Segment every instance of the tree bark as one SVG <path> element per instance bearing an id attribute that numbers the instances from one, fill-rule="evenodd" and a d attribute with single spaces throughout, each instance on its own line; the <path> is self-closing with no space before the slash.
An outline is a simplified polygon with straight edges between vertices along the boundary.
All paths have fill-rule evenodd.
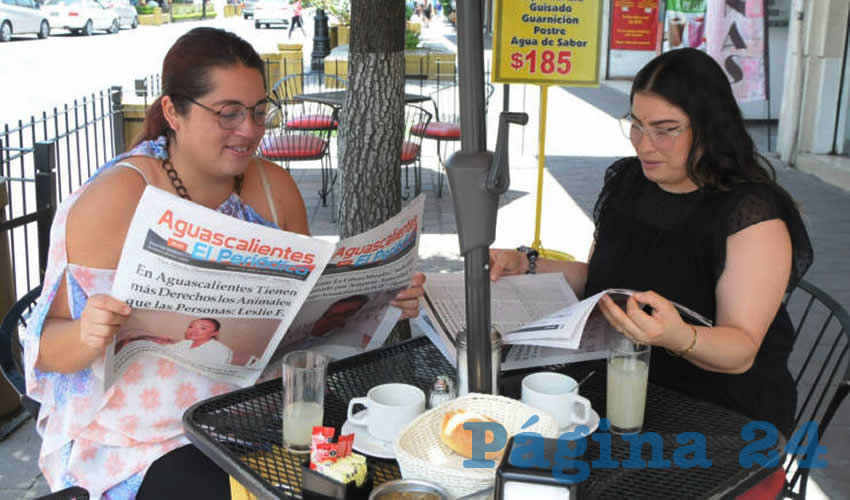
<path id="1" fill-rule="evenodd" d="M 354 0 L 351 4 L 351 35 L 349 49 L 349 81 L 339 129 L 338 190 L 340 197 L 338 212 L 338 231 L 342 238 L 363 232 L 383 222 L 401 210 L 401 190 L 400 163 L 404 123 L 404 50 L 405 4 L 398 0 Z"/>

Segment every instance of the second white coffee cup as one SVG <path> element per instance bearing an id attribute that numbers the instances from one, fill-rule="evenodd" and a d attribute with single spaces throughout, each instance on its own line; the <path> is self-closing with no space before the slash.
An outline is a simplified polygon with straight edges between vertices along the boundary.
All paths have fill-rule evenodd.
<path id="1" fill-rule="evenodd" d="M 578 394 L 578 385 L 575 379 L 563 374 L 552 372 L 539 372 L 527 376 L 522 380 L 521 401 L 530 406 L 550 413 L 558 422 L 559 428 L 562 429 L 573 424 L 587 424 L 591 418 L 591 406 L 590 401 Z"/>
<path id="2" fill-rule="evenodd" d="M 367 426 L 367 430 L 373 437 L 386 441 L 393 441 L 405 426 L 425 410 L 425 395 L 422 390 L 412 385 L 397 383 L 390 383 L 373 387 L 365 397 L 352 398 L 349 403 L 348 410 L 348 420 L 353 424 Z M 369 412 L 359 412 L 355 414 L 355 405 L 360 405 L 367 408 Z"/>

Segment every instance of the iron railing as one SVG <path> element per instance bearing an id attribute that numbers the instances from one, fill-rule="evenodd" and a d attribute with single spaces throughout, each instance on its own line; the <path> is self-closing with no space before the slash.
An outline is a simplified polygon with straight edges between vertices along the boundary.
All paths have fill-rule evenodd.
<path id="1" fill-rule="evenodd" d="M 120 87 L 111 87 L 67 104 L 3 127 L 0 131 L 0 179 L 5 201 L 0 222 L 0 233 L 8 240 L 11 268 L 9 272 L 16 296 L 21 296 L 40 283 L 46 266 L 50 223 L 59 203 L 88 179 L 99 166 L 124 148 L 123 121 L 120 116 L 122 96 Z"/>

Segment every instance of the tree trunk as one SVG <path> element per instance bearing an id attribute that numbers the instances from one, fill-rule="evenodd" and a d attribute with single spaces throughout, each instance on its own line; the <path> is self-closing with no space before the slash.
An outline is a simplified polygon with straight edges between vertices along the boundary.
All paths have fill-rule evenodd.
<path id="1" fill-rule="evenodd" d="M 401 210 L 401 189 L 400 162 L 404 123 L 404 50 L 405 4 L 398 0 L 353 0 L 351 4 L 352 17 L 349 50 L 349 75 L 348 86 L 339 129 L 339 170 L 338 187 L 340 195 L 338 218 L 339 235 L 343 238 L 363 232 L 383 222 Z"/>

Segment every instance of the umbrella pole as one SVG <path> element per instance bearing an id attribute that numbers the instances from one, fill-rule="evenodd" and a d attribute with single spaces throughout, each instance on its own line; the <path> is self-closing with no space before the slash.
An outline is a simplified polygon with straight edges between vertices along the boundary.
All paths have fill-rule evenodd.
<path id="1" fill-rule="evenodd" d="M 458 58 L 461 134 L 461 156 L 466 158 L 457 162 L 463 165 L 488 166 L 493 155 L 486 153 L 486 136 L 484 106 L 484 89 L 482 15 L 482 0 L 465 0 L 458 2 Z M 489 247 L 495 235 L 481 234 L 473 238 L 466 238 L 470 233 L 478 231 L 467 223 L 464 228 L 458 224 L 465 267 L 466 305 L 468 340 L 468 385 L 470 392 L 492 393 L 491 364 L 489 254 Z M 483 225 L 495 228 L 496 204 L 488 212 L 482 219 Z M 453 186 L 453 197 L 460 196 Z"/>

